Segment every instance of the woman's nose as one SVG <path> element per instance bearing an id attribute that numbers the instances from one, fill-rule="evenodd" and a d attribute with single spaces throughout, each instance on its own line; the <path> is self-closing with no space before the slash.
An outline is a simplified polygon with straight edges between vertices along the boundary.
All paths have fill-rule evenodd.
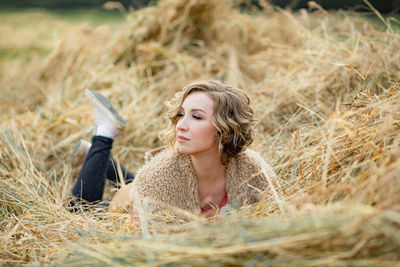
<path id="1" fill-rule="evenodd" d="M 176 129 L 178 130 L 187 131 L 188 128 L 187 125 L 185 117 L 181 117 L 179 121 L 177 122 Z"/>

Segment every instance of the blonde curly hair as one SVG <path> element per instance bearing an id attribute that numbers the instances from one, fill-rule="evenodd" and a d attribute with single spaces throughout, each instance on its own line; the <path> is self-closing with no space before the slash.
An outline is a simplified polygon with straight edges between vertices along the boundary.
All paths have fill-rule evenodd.
<path id="1" fill-rule="evenodd" d="M 160 133 L 160 139 L 161 137 L 172 150 L 175 146 L 176 142 L 176 126 L 179 119 L 178 114 L 183 102 L 188 95 L 194 92 L 204 92 L 214 100 L 214 116 L 213 123 L 218 133 L 219 143 L 222 145 L 225 158 L 225 161 L 241 152 L 253 142 L 254 138 L 254 129 L 255 121 L 253 111 L 249 105 L 250 100 L 246 93 L 241 89 L 225 84 L 217 80 L 206 80 L 202 81 L 196 81 L 191 83 L 184 87 L 181 91 L 176 93 L 172 99 L 168 104 L 169 109 L 167 115 L 170 121 L 169 125 L 165 130 Z"/>

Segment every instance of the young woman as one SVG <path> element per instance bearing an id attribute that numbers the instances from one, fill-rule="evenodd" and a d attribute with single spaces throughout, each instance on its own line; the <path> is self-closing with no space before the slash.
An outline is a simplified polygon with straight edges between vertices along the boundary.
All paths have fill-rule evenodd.
<path id="1" fill-rule="evenodd" d="M 193 82 L 188 85 L 170 101 L 168 116 L 171 124 L 161 135 L 169 147 L 149 156 L 145 165 L 134 176 L 123 168 L 123 174 L 133 181 L 117 191 L 110 204 L 111 209 L 124 208 L 131 204 L 132 214 L 158 214 L 171 213 L 179 215 L 191 213 L 208 215 L 218 213 L 225 205 L 233 203 L 237 206 L 252 204 L 259 200 L 260 191 L 265 191 L 275 176 L 273 170 L 262 158 L 259 154 L 248 149 L 254 138 L 254 119 L 248 96 L 242 90 L 215 80 Z M 104 182 L 107 176 L 115 180 L 119 179 L 114 170 L 114 161 L 109 157 L 113 140 L 127 124 L 112 107 L 107 99 L 90 89 L 86 94 L 94 107 L 97 130 L 84 164 L 73 190 L 73 195 L 90 202 L 101 200 L 104 187 Z"/>

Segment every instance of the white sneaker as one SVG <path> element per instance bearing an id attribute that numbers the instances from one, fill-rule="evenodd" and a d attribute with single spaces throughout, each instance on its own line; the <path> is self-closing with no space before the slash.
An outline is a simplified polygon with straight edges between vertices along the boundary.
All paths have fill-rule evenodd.
<path id="1" fill-rule="evenodd" d="M 95 91 L 89 89 L 85 89 L 85 94 L 88 98 L 94 110 L 94 115 L 95 121 L 97 128 L 97 133 L 95 134 L 101 133 L 98 135 L 102 135 L 113 139 L 126 127 L 127 123 L 118 113 L 113 107 L 111 103 L 107 98 Z"/>
<path id="2" fill-rule="evenodd" d="M 71 155 L 70 160 L 72 165 L 75 166 L 79 165 L 83 163 L 87 155 L 92 144 L 89 142 L 83 139 L 80 139 L 77 143 Z"/>

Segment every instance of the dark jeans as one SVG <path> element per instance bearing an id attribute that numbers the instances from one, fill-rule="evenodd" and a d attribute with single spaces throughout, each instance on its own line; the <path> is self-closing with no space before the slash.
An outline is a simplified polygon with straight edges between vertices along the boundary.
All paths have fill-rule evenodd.
<path id="1" fill-rule="evenodd" d="M 76 182 L 71 193 L 79 200 L 69 203 L 73 206 L 78 202 L 85 201 L 89 203 L 100 202 L 102 199 L 106 178 L 118 184 L 122 183 L 119 175 L 116 161 L 110 156 L 113 140 L 102 136 L 93 136 L 92 141 L 92 145 L 85 160 Z M 120 165 L 125 183 L 130 183 L 135 179 L 134 175 L 127 170 L 121 165 Z"/>

